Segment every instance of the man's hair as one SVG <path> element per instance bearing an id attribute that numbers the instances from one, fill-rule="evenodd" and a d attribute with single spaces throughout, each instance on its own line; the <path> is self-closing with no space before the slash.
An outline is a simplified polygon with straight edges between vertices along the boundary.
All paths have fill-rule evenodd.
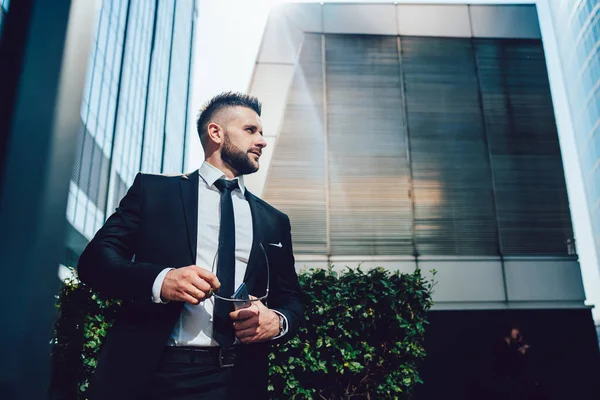
<path id="1" fill-rule="evenodd" d="M 240 106 L 254 110 L 260 117 L 262 105 L 256 97 L 251 96 L 241 93 L 229 92 L 225 92 L 214 97 L 203 106 L 198 115 L 197 122 L 197 130 L 202 143 L 203 135 L 207 134 L 207 127 L 217 113 L 224 108 Z"/>

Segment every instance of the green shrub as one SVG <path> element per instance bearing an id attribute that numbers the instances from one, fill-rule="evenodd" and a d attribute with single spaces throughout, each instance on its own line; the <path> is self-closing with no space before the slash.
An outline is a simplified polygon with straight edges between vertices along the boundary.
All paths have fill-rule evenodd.
<path id="1" fill-rule="evenodd" d="M 120 305 L 120 301 L 111 299 L 103 299 L 75 278 L 64 281 L 57 302 L 57 318 L 54 328 L 52 342 L 52 367 L 51 390 L 53 399 L 84 400 L 89 380 L 96 366 L 98 355 L 105 336 L 115 317 Z"/>
<path id="2" fill-rule="evenodd" d="M 303 290 L 305 309 L 305 324 L 300 330 L 299 335 L 284 345 L 276 347 L 271 355 L 270 386 L 275 398 L 345 399 L 350 398 L 408 398 L 417 384 L 422 382 L 416 365 L 426 357 L 423 342 L 426 322 L 425 313 L 432 306 L 431 294 L 433 283 L 423 279 L 419 270 L 411 274 L 390 273 L 380 267 L 364 272 L 360 269 L 347 269 L 340 273 L 330 269 L 314 269 L 300 274 L 299 278 Z"/>
<path id="3" fill-rule="evenodd" d="M 423 344 L 427 312 L 432 305 L 433 281 L 425 280 L 418 269 L 412 274 L 391 273 L 381 268 L 372 269 L 365 272 L 358 268 L 337 272 L 331 267 L 327 269 L 310 269 L 299 274 L 305 308 L 305 320 L 298 335 L 288 342 L 274 347 L 269 357 L 271 361 L 269 389 L 273 398 L 284 399 L 345 399 L 350 398 L 407 399 L 421 381 L 417 367 L 426 355 Z M 57 398 L 84 399 L 89 378 L 93 372 L 101 344 L 119 306 L 119 301 L 102 299 L 74 278 L 64 284 L 57 302 L 58 314 L 53 341 L 53 388 Z"/>

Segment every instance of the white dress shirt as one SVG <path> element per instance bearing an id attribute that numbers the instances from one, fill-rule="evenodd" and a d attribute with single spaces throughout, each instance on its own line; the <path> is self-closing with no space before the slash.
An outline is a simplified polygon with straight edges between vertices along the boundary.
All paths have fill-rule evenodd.
<path id="1" fill-rule="evenodd" d="M 218 247 L 220 220 L 220 193 L 214 184 L 218 179 L 225 178 L 225 173 L 204 161 L 199 170 L 198 220 L 196 264 L 216 274 L 216 256 Z M 201 302 L 197 305 L 185 303 L 180 317 L 167 344 L 177 346 L 218 346 L 217 342 L 212 338 L 213 324 L 213 312 L 215 297 Z M 232 200 L 234 212 L 235 230 L 235 268 L 234 289 L 240 286 L 243 281 L 253 241 L 253 231 L 251 210 L 245 195 L 245 190 L 243 175 L 233 179 L 238 181 L 239 189 L 232 190 Z M 157 276 L 152 289 L 152 302 L 161 303 L 160 295 L 163 281 L 166 275 L 172 268 L 166 268 Z M 279 337 L 287 333 L 287 319 L 286 328 Z"/>

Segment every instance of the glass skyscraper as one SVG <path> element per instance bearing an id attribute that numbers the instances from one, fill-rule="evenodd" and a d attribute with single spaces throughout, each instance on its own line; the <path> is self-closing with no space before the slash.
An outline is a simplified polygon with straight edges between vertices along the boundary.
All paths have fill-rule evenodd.
<path id="1" fill-rule="evenodd" d="M 10 0 L 0 0 L 0 39 L 2 36 L 3 29 L 5 17 L 9 6 Z"/>
<path id="2" fill-rule="evenodd" d="M 573 128 L 578 150 L 583 180 L 587 196 L 591 223 L 595 239 L 596 253 L 600 255 L 600 2 L 596 0 L 564 0 L 560 1 L 549 1 L 559 49 L 561 54 L 564 77 L 573 119 Z"/>
<path id="3" fill-rule="evenodd" d="M 184 169 L 190 84 L 196 7 L 194 0 L 117 1 L 104 0 L 100 11 L 88 63 L 88 70 L 81 108 L 81 126 L 70 187 L 67 214 L 69 225 L 67 236 L 67 248 L 64 264 L 72 266 L 87 243 L 115 209 L 138 171 L 150 173 L 181 173 Z"/>

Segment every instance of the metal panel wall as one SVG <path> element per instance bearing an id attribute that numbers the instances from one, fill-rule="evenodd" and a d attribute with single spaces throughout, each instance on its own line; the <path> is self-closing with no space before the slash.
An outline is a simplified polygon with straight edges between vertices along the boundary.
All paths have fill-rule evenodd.
<path id="1" fill-rule="evenodd" d="M 323 254 L 327 253 L 326 214 L 326 165 L 325 148 L 326 144 L 324 124 L 323 99 L 323 69 L 321 48 L 322 44 L 321 34 L 307 34 L 301 49 L 299 64 L 296 69 L 290 89 L 280 135 L 277 141 L 265 188 L 264 197 L 275 206 L 287 212 L 292 221 L 292 234 L 294 238 L 294 248 L 296 252 Z"/>
<path id="2" fill-rule="evenodd" d="M 412 255 L 414 251 L 409 185 L 410 175 L 407 157 L 408 153 L 402 100 L 397 36 L 341 35 L 326 35 L 326 63 L 329 154 L 330 218 L 331 255 Z"/>
<path id="3" fill-rule="evenodd" d="M 329 257 L 434 256 L 564 255 L 568 253 L 565 242 L 573 236 L 564 176 L 541 42 L 532 40 L 422 37 L 335 34 L 306 34 L 288 99 L 282 129 L 278 138 L 264 193 L 265 198 L 291 216 L 296 254 L 316 254 Z"/>
<path id="4" fill-rule="evenodd" d="M 534 254 L 567 254 L 566 240 L 572 238 L 573 234 L 561 157 L 542 45 L 540 40 L 474 39 L 481 88 L 483 109 L 493 166 L 501 249 L 503 255 Z"/>
<path id="5" fill-rule="evenodd" d="M 407 112 L 414 183 L 415 217 L 417 250 L 420 255 L 497 255 L 498 251 L 490 168 L 478 94 L 478 85 L 470 39 L 402 37 L 402 56 L 406 86 Z"/>

